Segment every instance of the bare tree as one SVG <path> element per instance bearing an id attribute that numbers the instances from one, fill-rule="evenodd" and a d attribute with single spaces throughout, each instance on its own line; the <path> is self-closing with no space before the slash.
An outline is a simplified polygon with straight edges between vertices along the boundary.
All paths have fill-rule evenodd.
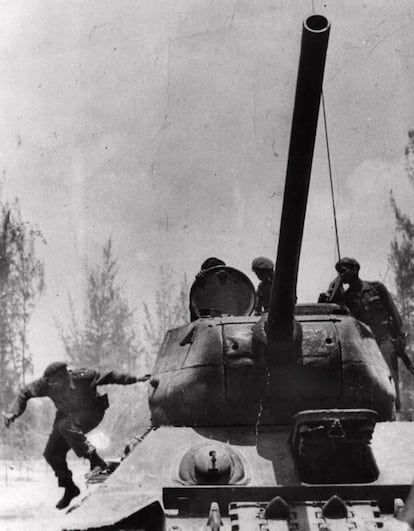
<path id="1" fill-rule="evenodd" d="M 24 385 L 27 373 L 32 370 L 32 356 L 28 343 L 28 329 L 29 321 L 38 300 L 44 289 L 44 265 L 36 256 L 35 249 L 36 240 L 44 240 L 42 234 L 23 221 L 19 204 L 17 200 L 11 206 L 7 203 L 1 206 L 0 263 L 0 388 L 2 389 L 1 406 L 5 406 L 19 383 Z"/>
<path id="2" fill-rule="evenodd" d="M 414 225 L 409 216 L 402 212 L 396 202 L 392 192 L 391 191 L 390 200 L 395 217 L 396 225 L 396 232 L 391 244 L 391 251 L 389 257 L 389 261 L 395 276 L 396 294 L 396 303 L 400 311 L 408 337 L 407 345 L 409 354 L 413 355 L 414 337 Z M 412 417 L 412 412 L 406 412 L 407 404 L 411 403 L 414 396 L 414 388 L 412 376 L 408 375 L 406 371 L 402 371 L 401 376 L 403 384 L 402 392 L 403 402 L 403 416 Z M 414 130 L 408 131 L 408 142 L 405 149 L 406 169 L 408 180 L 414 187 Z"/>
<path id="3" fill-rule="evenodd" d="M 391 252 L 389 256 L 389 262 L 394 272 L 395 278 L 397 301 L 401 314 L 406 326 L 411 327 L 414 309 L 414 225 L 408 216 L 402 213 L 398 207 L 392 194 L 391 195 L 391 204 L 395 215 L 396 223 L 396 234 L 391 243 Z"/>
<path id="4" fill-rule="evenodd" d="M 29 223 L 23 220 L 19 204 L 16 199 L 13 204 L 0 204 L 0 394 L 0 409 L 5 410 L 13 400 L 18 387 L 26 383 L 26 376 L 32 369 L 32 355 L 28 342 L 29 322 L 38 300 L 44 289 L 44 265 L 36 256 L 36 244 L 40 239 L 44 244 L 44 239 L 40 231 L 35 230 Z M 34 426 L 33 408 L 28 408 L 28 413 L 8 437 L 9 449 L 16 458 L 29 450 L 32 454 L 36 447 L 36 435 L 42 431 L 40 424 L 36 422 L 36 430 Z"/>
<path id="5" fill-rule="evenodd" d="M 140 349 L 133 325 L 134 311 L 130 309 L 127 300 L 123 297 L 122 286 L 118 279 L 118 266 L 112 252 L 112 240 L 109 238 L 102 250 L 102 261 L 94 266 L 87 269 L 87 283 L 82 320 L 78 319 L 72 298 L 69 299 L 70 319 L 69 327 L 65 329 L 62 325 L 58 325 L 60 334 L 67 356 L 73 363 L 103 369 L 117 368 L 131 372 L 135 371 L 139 366 Z"/>
<path id="6" fill-rule="evenodd" d="M 397 303 L 406 327 L 409 330 L 413 328 L 414 300 L 414 225 L 409 216 L 402 212 L 396 202 L 392 192 L 391 191 L 390 198 L 391 205 L 395 216 L 396 226 L 396 232 L 391 244 L 391 251 L 389 257 L 389 261 L 395 276 Z M 409 180 L 414 187 L 414 130 L 408 131 L 408 142 L 405 150 L 406 172 Z"/>
<path id="7" fill-rule="evenodd" d="M 178 286 L 174 281 L 174 274 L 172 266 L 160 266 L 158 288 L 155 294 L 155 304 L 153 309 L 146 303 L 143 304 L 144 314 L 145 317 L 143 325 L 143 338 L 146 344 L 146 350 L 148 354 L 148 363 L 154 360 L 163 340 L 165 333 L 170 329 L 183 324 L 189 320 L 189 286 L 185 274 Z"/>

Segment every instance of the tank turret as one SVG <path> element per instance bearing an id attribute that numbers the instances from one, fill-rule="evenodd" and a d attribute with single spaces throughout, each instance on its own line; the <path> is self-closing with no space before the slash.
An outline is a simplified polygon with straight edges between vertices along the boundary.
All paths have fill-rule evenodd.
<path id="1" fill-rule="evenodd" d="M 272 282 L 269 312 L 261 317 L 251 315 L 254 305 L 254 290 L 249 279 L 232 268 L 220 266 L 205 271 L 203 277 L 195 281 L 190 294 L 192 308 L 196 308 L 200 319 L 166 333 L 151 379 L 150 405 L 155 425 L 256 425 L 260 413 L 260 423 L 279 424 L 290 423 L 293 415 L 302 410 L 312 408 L 371 408 L 384 420 L 393 418 L 395 397 L 387 366 L 368 327 L 354 320 L 345 309 L 335 305 L 296 305 L 296 285 L 322 87 L 323 76 L 330 26 L 325 16 L 313 15 L 304 22 L 290 141 L 276 265 Z"/>

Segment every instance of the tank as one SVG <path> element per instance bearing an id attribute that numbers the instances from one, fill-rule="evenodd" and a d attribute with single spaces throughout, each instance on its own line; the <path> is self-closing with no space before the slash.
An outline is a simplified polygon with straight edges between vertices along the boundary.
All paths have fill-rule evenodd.
<path id="1" fill-rule="evenodd" d="M 304 22 L 276 262 L 268 313 L 253 316 L 255 291 L 247 275 L 228 266 L 213 267 L 195 281 L 189 297 L 198 318 L 166 333 L 149 382 L 149 405 L 152 424 L 129 444 L 118 469 L 71 513 L 65 529 L 130 529 L 154 531 L 181 530 L 242 531 L 379 528 L 394 519 L 394 513 L 407 522 L 413 510 L 409 495 L 414 462 L 413 427 L 409 422 L 395 422 L 395 393 L 392 378 L 369 327 L 354 319 L 346 308 L 333 304 L 296 304 L 296 285 L 330 25 L 325 16 L 313 15 Z"/>

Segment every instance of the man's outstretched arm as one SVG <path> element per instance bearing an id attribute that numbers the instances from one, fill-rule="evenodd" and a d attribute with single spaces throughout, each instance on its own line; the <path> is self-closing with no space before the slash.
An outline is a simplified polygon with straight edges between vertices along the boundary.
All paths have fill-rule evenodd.
<path id="1" fill-rule="evenodd" d="M 115 371 L 109 371 L 101 373 L 96 372 L 93 381 L 93 385 L 104 385 L 111 384 L 128 385 L 137 383 L 142 382 L 146 382 L 150 378 L 150 374 L 140 377 Z"/>

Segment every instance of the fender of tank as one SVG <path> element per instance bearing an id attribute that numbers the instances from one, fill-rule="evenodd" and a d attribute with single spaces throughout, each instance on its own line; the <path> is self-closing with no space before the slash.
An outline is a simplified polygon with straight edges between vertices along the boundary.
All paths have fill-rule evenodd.
<path id="1" fill-rule="evenodd" d="M 409 496 L 414 462 L 414 425 L 406 422 L 390 422 L 394 414 L 395 395 L 390 374 L 369 328 L 351 317 L 345 308 L 330 304 L 296 305 L 296 282 L 329 27 L 327 19 L 316 15 L 306 20 L 304 25 L 277 258 L 268 316 L 251 316 L 251 298 L 247 295 L 240 307 L 229 289 L 230 305 L 226 303 L 227 298 L 202 297 L 203 316 L 191 323 L 167 332 L 155 365 L 149 388 L 150 419 L 146 430 L 135 438 L 132 452 L 130 443 L 116 471 L 61 522 L 64 529 L 132 529 L 152 531 L 183 531 L 198 530 L 227 531 L 375 529 L 397 523 L 393 515 L 407 522 L 414 522 L 414 494 Z M 232 284 L 237 275 L 223 268 L 210 274 L 219 276 L 212 281 Z M 237 315 L 227 315 L 229 307 Z"/>

